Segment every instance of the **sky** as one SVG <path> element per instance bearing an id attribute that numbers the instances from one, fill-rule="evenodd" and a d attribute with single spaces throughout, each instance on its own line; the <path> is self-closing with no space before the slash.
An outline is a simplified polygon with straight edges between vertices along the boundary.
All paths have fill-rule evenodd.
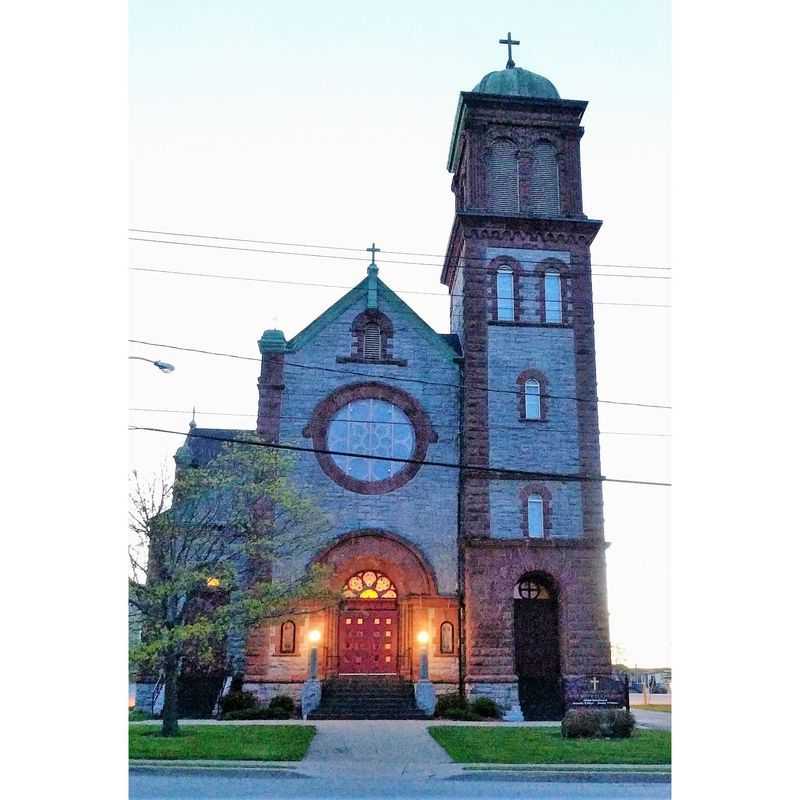
<path id="1" fill-rule="evenodd" d="M 651 278 L 594 278 L 596 302 L 669 304 L 669 272 L 609 268 L 601 265 L 669 266 L 670 51 L 669 2 L 506 2 L 496 9 L 477 2 L 378 3 L 150 2 L 131 0 L 129 30 L 130 224 L 132 228 L 258 239 L 291 246 L 240 245 L 282 251 L 284 255 L 130 241 L 130 266 L 352 286 L 363 278 L 368 260 L 319 259 L 313 252 L 360 258 L 358 252 L 301 247 L 309 244 L 361 249 L 374 241 L 385 250 L 443 254 L 454 214 L 446 157 L 459 91 L 472 89 L 485 73 L 505 66 L 506 48 L 497 42 L 512 30 L 517 65 L 547 76 L 563 98 L 588 100 L 582 154 L 584 212 L 605 222 L 591 250 L 596 271 Z M 263 329 L 279 326 L 290 338 L 344 293 L 345 289 L 279 285 L 130 271 L 130 338 L 253 356 Z M 669 665 L 669 490 L 665 488 L 604 484 L 611 636 L 615 657 L 640 666 Z M 258 364 L 131 344 L 131 354 L 170 361 L 177 369 L 167 376 L 141 361 L 130 361 L 130 407 L 181 412 L 129 411 L 131 423 L 185 431 L 195 405 L 199 426 L 250 428 L 254 423 Z M 599 398 L 668 406 L 669 309 L 598 304 L 595 311 Z M 602 466 L 606 476 L 669 481 L 670 411 L 600 403 Z M 380 276 L 438 331 L 448 332 L 448 304 L 434 257 L 407 258 L 427 265 L 380 263 Z M 130 432 L 130 466 L 145 474 L 157 472 L 182 442 L 177 435 Z"/>

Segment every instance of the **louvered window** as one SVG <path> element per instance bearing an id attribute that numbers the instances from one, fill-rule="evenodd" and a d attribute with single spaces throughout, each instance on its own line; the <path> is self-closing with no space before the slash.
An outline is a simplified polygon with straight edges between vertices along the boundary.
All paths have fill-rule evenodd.
<path id="1" fill-rule="evenodd" d="M 514 277 L 513 272 L 509 269 L 500 269 L 497 273 L 497 281 L 496 285 L 497 293 L 497 319 L 503 321 L 514 321 Z"/>
<path id="2" fill-rule="evenodd" d="M 519 192 L 518 163 L 515 144 L 511 141 L 506 139 L 495 140 L 491 147 L 488 164 L 488 198 L 490 210 L 505 213 L 515 213 L 519 211 Z"/>
<path id="3" fill-rule="evenodd" d="M 560 215 L 560 207 L 559 174 L 555 148 L 551 143 L 541 142 L 533 147 L 533 173 L 532 178 L 531 209 L 533 213 L 547 215 Z"/>
<path id="4" fill-rule="evenodd" d="M 365 326 L 364 332 L 363 349 L 364 347 L 363 355 L 366 360 L 380 360 L 381 356 L 381 330 L 379 325 L 371 323 Z"/>
<path id="5" fill-rule="evenodd" d="M 550 323 L 562 323 L 562 306 L 561 277 L 558 272 L 548 271 L 544 275 L 545 315 L 545 322 Z"/>
<path id="6" fill-rule="evenodd" d="M 529 496 L 527 501 L 528 521 L 528 535 L 532 538 L 542 538 L 544 534 L 543 500 L 540 495 L 535 494 Z"/>

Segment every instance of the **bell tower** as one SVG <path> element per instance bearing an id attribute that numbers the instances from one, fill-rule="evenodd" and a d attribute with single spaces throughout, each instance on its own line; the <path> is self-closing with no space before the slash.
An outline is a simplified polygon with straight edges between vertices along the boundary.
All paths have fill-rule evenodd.
<path id="1" fill-rule="evenodd" d="M 582 202 L 580 157 L 581 121 L 587 102 L 562 99 L 550 80 L 514 65 L 509 34 L 507 68 L 487 74 L 471 92 L 460 93 L 448 157 L 456 209 L 441 278 L 451 296 L 451 332 L 459 335 L 464 356 L 461 533 L 464 561 L 466 683 L 472 694 L 489 694 L 507 707 L 530 693 L 529 680 L 543 679 L 551 708 L 562 677 L 610 673 L 600 468 L 590 246 L 602 223 L 585 215 Z M 559 653 L 531 664 L 513 633 L 520 584 L 541 574 L 549 598 L 559 606 L 551 639 Z"/>

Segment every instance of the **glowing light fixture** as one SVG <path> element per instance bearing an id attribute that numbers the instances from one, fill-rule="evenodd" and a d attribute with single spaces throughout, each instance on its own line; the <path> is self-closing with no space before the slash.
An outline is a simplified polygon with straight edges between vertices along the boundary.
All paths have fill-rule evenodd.
<path id="1" fill-rule="evenodd" d="M 417 637 L 417 641 L 422 645 L 427 645 L 429 641 L 430 637 L 427 631 L 423 630 L 418 633 Z"/>
<path id="2" fill-rule="evenodd" d="M 216 588 L 220 586 L 220 579 L 216 577 L 209 577 L 207 580 L 207 586 L 210 588 Z"/>
<path id="3" fill-rule="evenodd" d="M 315 629 L 309 632 L 308 637 L 313 644 L 317 644 L 321 639 L 321 635 L 320 631 Z"/>

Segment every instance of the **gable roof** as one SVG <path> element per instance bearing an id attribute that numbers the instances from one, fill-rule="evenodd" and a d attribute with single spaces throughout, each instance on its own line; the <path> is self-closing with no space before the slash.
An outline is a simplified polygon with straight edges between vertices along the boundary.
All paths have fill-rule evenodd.
<path id="1" fill-rule="evenodd" d="M 321 314 L 307 326 L 287 342 L 286 352 L 294 352 L 309 344 L 332 323 L 353 305 L 363 298 L 365 309 L 369 277 L 366 277 Z M 379 298 L 381 302 L 393 305 L 406 314 L 415 322 L 421 334 L 447 358 L 453 359 L 461 357 L 461 349 L 457 336 L 450 334 L 439 334 L 426 322 L 385 283 L 377 277 Z"/>

